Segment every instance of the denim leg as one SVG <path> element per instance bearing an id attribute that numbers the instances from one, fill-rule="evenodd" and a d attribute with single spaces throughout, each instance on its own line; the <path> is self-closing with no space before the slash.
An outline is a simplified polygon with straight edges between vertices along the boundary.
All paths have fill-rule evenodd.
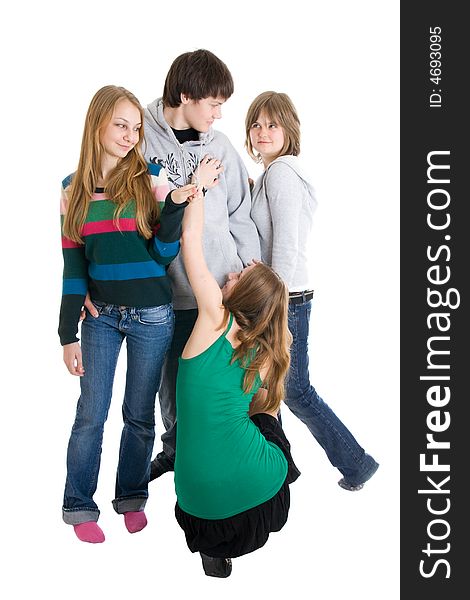
<path id="1" fill-rule="evenodd" d="M 311 384 L 309 376 L 308 341 L 311 301 L 300 304 L 289 304 L 289 328 L 293 337 L 293 343 L 291 349 L 291 364 L 286 385 L 286 395 L 285 402 L 288 407 L 306 426 L 324 450 L 332 465 L 336 467 L 350 484 L 357 485 L 366 481 L 374 474 L 378 467 L 374 459 L 364 451 L 351 433 L 319 395 Z"/>
<path id="2" fill-rule="evenodd" d="M 76 416 L 69 441 L 67 453 L 67 475 L 65 487 L 63 507 L 63 520 L 69 524 L 77 524 L 87 521 L 98 521 L 99 510 L 93 498 L 97 485 L 101 453 L 104 424 L 107 418 L 112 394 L 112 385 L 121 344 L 124 337 L 119 330 L 117 316 L 102 313 L 98 318 L 87 317 L 82 323 L 81 332 L 81 347 L 85 374 L 80 379 L 81 394 L 77 405 Z"/>
<path id="3" fill-rule="evenodd" d="M 178 360 L 191 333 L 197 318 L 197 309 L 191 309 L 187 310 L 175 310 L 175 327 L 172 341 L 163 365 L 161 385 L 158 393 L 163 424 L 166 430 L 161 437 L 163 444 L 163 455 L 173 461 L 176 448 L 176 381 L 178 366 Z"/>
<path id="4" fill-rule="evenodd" d="M 128 309 L 121 320 L 120 329 L 126 333 L 127 355 L 126 387 L 122 411 L 124 425 L 121 438 L 115 493 L 116 497 L 112 504 L 118 513 L 142 510 L 148 497 L 148 484 L 150 472 L 150 464 L 155 434 L 155 400 L 160 382 L 163 362 L 172 338 L 174 325 L 174 317 L 171 304 L 145 309 Z"/>

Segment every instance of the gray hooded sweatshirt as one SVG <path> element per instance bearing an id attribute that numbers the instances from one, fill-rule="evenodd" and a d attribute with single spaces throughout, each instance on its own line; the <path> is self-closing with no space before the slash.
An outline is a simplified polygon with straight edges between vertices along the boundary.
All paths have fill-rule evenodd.
<path id="1" fill-rule="evenodd" d="M 161 99 L 157 99 L 146 107 L 145 114 L 145 139 L 143 147 L 144 154 L 148 162 L 160 164 L 164 167 L 167 173 L 171 188 L 181 187 L 187 184 L 200 159 L 206 154 L 221 160 L 225 171 L 220 175 L 217 186 L 207 191 L 205 198 L 205 217 L 203 239 L 204 254 L 208 267 L 220 286 L 224 285 L 228 272 L 238 272 L 253 259 L 260 259 L 260 247 L 256 228 L 250 216 L 251 200 L 247 171 L 240 157 L 226 136 L 222 133 L 211 128 L 207 133 L 201 133 L 198 141 L 190 141 L 180 144 L 163 116 L 163 105 Z M 180 310 L 196 308 L 197 304 L 189 283 L 180 253 L 173 261 L 168 270 L 172 286 L 174 308 Z"/>
<path id="2" fill-rule="evenodd" d="M 252 192 L 252 208 L 251 215 L 256 225 L 260 239 L 262 261 L 271 266 L 285 281 L 290 292 L 304 291 L 311 289 L 308 265 L 308 243 L 313 221 L 313 213 L 317 204 L 314 190 L 302 171 L 298 157 L 288 155 L 279 157 L 271 163 L 257 180 Z"/>

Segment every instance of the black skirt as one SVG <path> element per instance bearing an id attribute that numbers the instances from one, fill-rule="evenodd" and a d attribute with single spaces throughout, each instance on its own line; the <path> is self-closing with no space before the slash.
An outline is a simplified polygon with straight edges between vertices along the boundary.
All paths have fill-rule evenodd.
<path id="1" fill-rule="evenodd" d="M 175 511 L 177 522 L 184 531 L 188 547 L 193 552 L 201 552 L 209 556 L 220 558 L 234 558 L 252 552 L 265 544 L 271 532 L 279 531 L 286 524 L 290 505 L 290 495 L 289 484 L 296 480 L 300 473 L 293 461 L 290 451 L 290 445 L 284 433 L 280 423 L 277 419 L 265 413 L 260 413 L 251 417 L 252 421 L 257 425 L 266 440 L 275 443 L 283 452 L 288 462 L 288 472 L 285 480 L 279 491 L 269 500 L 259 505 L 235 515 L 224 519 L 204 519 L 193 516 L 183 511 L 176 502 Z"/>

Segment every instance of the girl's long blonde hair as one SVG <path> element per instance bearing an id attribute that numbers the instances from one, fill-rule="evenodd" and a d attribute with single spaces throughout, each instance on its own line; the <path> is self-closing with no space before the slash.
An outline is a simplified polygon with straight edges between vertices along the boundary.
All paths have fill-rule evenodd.
<path id="1" fill-rule="evenodd" d="M 63 224 L 63 232 L 66 237 L 78 243 L 83 243 L 82 232 L 91 199 L 101 175 L 101 168 L 104 149 L 100 141 L 101 133 L 111 120 L 116 104 L 123 99 L 130 101 L 140 112 L 142 125 L 139 130 L 139 141 L 109 174 L 105 186 L 106 195 L 117 205 L 113 218 L 117 228 L 119 216 L 131 200 L 135 200 L 137 229 L 144 238 L 149 239 L 158 220 L 160 211 L 152 191 L 150 178 L 147 172 L 147 164 L 140 148 L 143 137 L 144 111 L 136 97 L 123 87 L 109 85 L 98 90 L 92 99 L 86 115 L 78 167 L 66 192 L 67 202 L 66 212 Z"/>
<path id="2" fill-rule="evenodd" d="M 257 263 L 255 267 L 249 271 L 237 282 L 228 298 L 224 299 L 227 319 L 230 310 L 239 326 L 238 337 L 240 344 L 234 351 L 233 360 L 239 359 L 242 366 L 246 369 L 243 388 L 245 393 L 249 392 L 254 385 L 257 374 L 266 364 L 269 368 L 262 385 L 268 389 L 267 399 L 263 409 L 270 412 L 278 410 L 281 402 L 285 395 L 285 381 L 290 365 L 290 348 L 292 337 L 288 328 L 288 289 L 277 273 L 270 267 L 262 263 Z"/>

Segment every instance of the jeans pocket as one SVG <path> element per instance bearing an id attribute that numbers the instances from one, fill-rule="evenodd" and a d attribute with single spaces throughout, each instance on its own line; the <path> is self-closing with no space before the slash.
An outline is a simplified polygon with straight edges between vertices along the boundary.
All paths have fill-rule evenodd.
<path id="1" fill-rule="evenodd" d="M 92 303 L 100 316 L 102 312 L 106 305 L 105 303 L 100 302 L 93 300 L 91 300 Z M 87 308 L 87 312 L 89 312 Z"/>
<path id="2" fill-rule="evenodd" d="M 171 304 L 161 305 L 161 306 L 137 309 L 138 322 L 144 325 L 156 325 L 173 324 L 173 310 Z"/>

